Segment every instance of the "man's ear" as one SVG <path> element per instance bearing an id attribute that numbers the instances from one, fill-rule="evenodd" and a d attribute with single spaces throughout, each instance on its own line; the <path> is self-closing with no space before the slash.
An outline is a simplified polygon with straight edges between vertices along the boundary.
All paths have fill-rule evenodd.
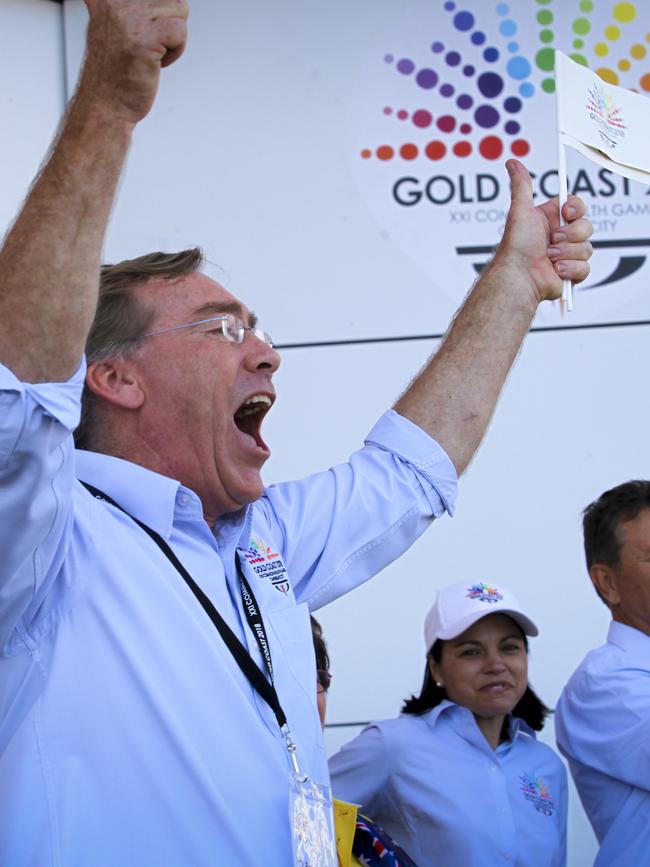
<path id="1" fill-rule="evenodd" d="M 592 581 L 599 595 L 607 604 L 611 609 L 620 603 L 620 596 L 618 588 L 616 572 L 610 566 L 600 563 L 594 563 L 590 568 L 589 573 Z"/>
<path id="2" fill-rule="evenodd" d="M 89 365 L 86 376 L 86 385 L 93 394 L 105 401 L 125 409 L 138 409 L 144 401 L 144 393 L 135 370 L 125 359 L 110 359 Z"/>

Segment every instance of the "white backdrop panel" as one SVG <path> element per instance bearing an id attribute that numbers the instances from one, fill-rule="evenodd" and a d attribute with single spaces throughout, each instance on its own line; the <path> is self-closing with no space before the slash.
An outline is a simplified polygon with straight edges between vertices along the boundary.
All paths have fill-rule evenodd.
<path id="1" fill-rule="evenodd" d="M 188 51 L 182 62 L 165 71 L 159 98 L 150 117 L 138 129 L 107 244 L 108 259 L 200 243 L 214 261 L 225 267 L 227 285 L 257 308 L 268 309 L 271 292 L 277 322 L 275 338 L 282 343 L 441 332 L 487 254 L 461 252 L 468 247 L 488 247 L 498 240 L 508 199 L 504 161 L 518 140 L 531 148 L 524 158 L 536 176 L 535 191 L 540 199 L 557 190 L 554 101 L 539 53 L 556 44 L 570 54 L 576 41 L 592 66 L 606 63 L 596 52 L 611 17 L 610 4 L 598 4 L 582 18 L 577 3 L 543 8 L 534 0 L 514 0 L 509 4 L 466 0 L 462 8 L 472 9 L 472 30 L 460 30 L 446 0 L 367 0 L 361 3 L 284 0 L 280 5 L 253 0 L 228 5 L 193 0 Z M 541 319 L 559 324 L 650 318 L 646 228 L 650 205 L 642 187 L 600 175 L 578 154 L 570 159 L 570 172 L 597 223 L 597 240 L 615 244 L 595 253 L 593 282 L 607 285 L 580 294 L 574 315 L 568 319 L 549 307 Z M 630 70 L 617 73 L 623 85 L 640 88 L 650 61 L 628 59 L 640 34 L 650 29 L 650 6 L 633 3 L 634 21 L 619 23 L 620 39 L 606 46 L 610 66 L 625 59 Z M 66 0 L 69 77 L 74 79 L 83 47 L 83 0 Z M 498 139 L 499 158 L 481 155 L 486 139 Z M 445 148 L 444 160 L 426 156 L 430 141 Z M 438 77 L 436 88 L 417 84 L 423 71 Z M 453 147 L 463 142 L 472 147 L 471 157 L 454 156 Z M 418 148 L 414 159 L 399 156 L 404 145 Z M 392 149 L 390 161 L 377 158 L 381 145 Z M 410 176 L 398 197 L 392 192 L 397 181 Z M 486 47 L 498 52 L 498 61 L 484 60 Z M 537 22 L 541 13 L 552 15 L 549 28 Z M 610 280 L 619 269 L 631 274 L 624 280 Z M 472 100 L 471 109 L 457 105 L 462 95 Z M 441 131 L 437 123 L 454 123 L 454 132 Z M 454 89 L 453 97 L 443 96 L 443 82 Z M 400 61 L 412 64 L 411 73 L 400 72 Z M 479 32 L 486 40 L 479 46 L 470 41 Z M 421 128 L 423 111 L 433 119 Z M 589 31 L 577 41 L 578 28 Z"/>
<path id="2" fill-rule="evenodd" d="M 64 104 L 64 61 L 61 16 L 61 7 L 50 0 L 2 0 L 0 7 L 0 27 L 3 38 L 3 48 L 0 54 L 0 173 L 0 234 L 14 218 L 28 186 L 36 172 L 58 123 Z"/>

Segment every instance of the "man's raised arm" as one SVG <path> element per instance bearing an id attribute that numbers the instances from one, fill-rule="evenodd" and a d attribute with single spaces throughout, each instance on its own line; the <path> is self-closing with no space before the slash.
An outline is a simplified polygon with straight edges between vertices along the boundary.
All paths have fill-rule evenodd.
<path id="1" fill-rule="evenodd" d="M 578 282 L 585 279 L 589 272 L 591 223 L 584 217 L 585 209 L 581 200 L 571 195 L 563 212 L 568 225 L 560 228 L 558 203 L 554 200 L 537 207 L 533 206 L 531 180 L 524 166 L 515 159 L 506 163 L 511 181 L 511 205 L 503 238 L 492 261 L 483 273 L 454 319 L 441 347 L 395 405 L 395 410 L 422 428 L 440 443 L 452 460 L 459 474 L 466 468 L 483 438 L 502 387 L 540 302 L 560 297 L 563 278 Z"/>
<path id="2" fill-rule="evenodd" d="M 102 247 L 117 184 L 136 123 L 148 114 L 156 94 L 161 66 L 170 65 L 182 52 L 186 41 L 187 0 L 86 0 L 89 14 L 86 54 L 77 90 L 69 106 L 59 136 L 0 252 L 0 360 L 22 380 L 34 382 L 65 380 L 78 368 L 96 305 Z"/>

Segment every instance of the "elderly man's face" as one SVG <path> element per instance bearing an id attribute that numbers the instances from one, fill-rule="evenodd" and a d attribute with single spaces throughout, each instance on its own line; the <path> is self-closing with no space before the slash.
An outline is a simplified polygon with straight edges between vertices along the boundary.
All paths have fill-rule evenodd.
<path id="1" fill-rule="evenodd" d="M 612 570 L 613 597 L 609 601 L 615 619 L 650 635 L 650 509 L 643 509 L 635 519 L 620 523 L 617 532 L 621 544 L 619 562 Z"/>
<path id="2" fill-rule="evenodd" d="M 231 342 L 223 335 L 220 322 L 150 336 L 137 353 L 138 372 L 145 395 L 139 422 L 139 437 L 151 454 L 151 465 L 196 491 L 203 503 L 206 519 L 212 521 L 258 498 L 262 494 L 261 469 L 270 453 L 261 436 L 261 422 L 275 399 L 272 377 L 280 362 L 279 353 L 248 331 L 241 345 Z M 156 311 L 150 330 L 157 331 L 232 311 L 248 326 L 255 320 L 248 310 L 219 284 L 199 272 L 175 281 L 152 280 L 137 289 L 139 300 Z"/>

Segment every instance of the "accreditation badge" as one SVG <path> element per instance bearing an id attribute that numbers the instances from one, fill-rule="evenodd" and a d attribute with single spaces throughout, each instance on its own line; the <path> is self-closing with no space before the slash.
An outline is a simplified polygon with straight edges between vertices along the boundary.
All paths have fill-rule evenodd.
<path id="1" fill-rule="evenodd" d="M 293 863 L 294 867 L 337 867 L 338 861 L 336 853 L 331 792 L 329 787 L 322 786 L 308 779 L 300 778 L 293 774 L 290 780 L 289 814 L 292 837 Z"/>

